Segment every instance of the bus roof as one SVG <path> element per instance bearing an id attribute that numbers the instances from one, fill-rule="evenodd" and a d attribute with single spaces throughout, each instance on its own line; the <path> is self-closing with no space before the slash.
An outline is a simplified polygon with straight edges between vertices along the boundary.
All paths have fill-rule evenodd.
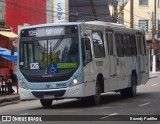
<path id="1" fill-rule="evenodd" d="M 94 25 L 105 26 L 117 28 L 124 28 L 133 30 L 134 29 L 134 31 L 139 31 L 143 32 L 143 30 L 142 30 L 131 28 L 127 28 L 125 25 L 121 24 L 114 23 L 110 22 L 96 21 L 90 21 L 84 22 L 86 21 L 82 22 L 66 22 L 52 23 L 43 24 L 28 26 L 22 27 L 21 29 L 35 28 L 44 27 L 56 26 L 71 25 L 79 25 L 83 24 Z"/>
<path id="2" fill-rule="evenodd" d="M 89 21 L 84 23 L 88 24 L 92 24 L 106 26 L 117 27 L 118 26 L 119 27 L 126 28 L 126 26 L 122 24 L 115 23 L 109 22 L 95 21 Z"/>
<path id="3" fill-rule="evenodd" d="M 20 29 L 24 29 L 33 28 L 46 27 L 47 26 L 48 27 L 53 26 L 57 26 L 70 25 L 78 25 L 84 23 L 82 22 L 62 22 L 60 23 L 51 23 L 41 24 L 28 26 L 25 26 Z"/>

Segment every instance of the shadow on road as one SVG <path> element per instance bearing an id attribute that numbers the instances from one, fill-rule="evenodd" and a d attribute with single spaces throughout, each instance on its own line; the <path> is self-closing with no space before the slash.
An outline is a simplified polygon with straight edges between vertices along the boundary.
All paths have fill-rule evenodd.
<path id="1" fill-rule="evenodd" d="M 101 104 L 96 106 L 97 107 L 109 106 L 109 105 L 120 103 L 133 103 L 138 101 L 141 102 L 139 101 L 144 101 L 152 99 L 155 97 L 159 99 L 160 98 L 159 93 L 155 92 L 139 92 L 136 97 L 129 98 L 125 98 L 121 97 L 122 96 L 118 93 L 111 93 L 102 95 L 101 100 Z M 78 108 L 76 109 L 83 108 L 88 108 L 95 107 L 95 105 L 91 104 L 90 101 L 84 102 L 86 103 L 82 103 L 80 99 L 76 99 L 72 101 L 65 101 L 62 103 L 57 103 L 55 104 L 53 100 L 53 104 L 50 109 L 71 109 Z M 42 107 L 40 108 L 35 108 L 38 109 L 47 109 Z"/>

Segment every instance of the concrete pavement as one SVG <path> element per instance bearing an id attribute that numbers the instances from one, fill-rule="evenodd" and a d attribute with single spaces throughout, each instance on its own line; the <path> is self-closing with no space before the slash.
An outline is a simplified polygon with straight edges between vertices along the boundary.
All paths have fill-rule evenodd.
<path id="1" fill-rule="evenodd" d="M 16 93 L 16 87 L 13 87 L 13 88 L 15 92 L 12 94 L 8 94 L 4 95 L 0 94 L 0 107 L 10 104 L 12 104 L 16 103 L 20 101 L 20 97 L 19 94 Z"/>
<path id="2" fill-rule="evenodd" d="M 7 95 L 0 95 L 0 107 L 10 104 L 14 104 L 20 102 L 20 98 L 19 93 L 18 95 L 15 91 L 13 94 Z M 155 78 L 160 76 L 160 72 L 154 72 L 156 73 L 150 72 L 150 78 Z M 16 90 L 14 87 L 13 89 L 16 91 Z"/>
<path id="3" fill-rule="evenodd" d="M 160 71 L 156 72 L 152 72 L 148 73 L 150 74 L 150 78 L 152 78 L 160 76 Z"/>

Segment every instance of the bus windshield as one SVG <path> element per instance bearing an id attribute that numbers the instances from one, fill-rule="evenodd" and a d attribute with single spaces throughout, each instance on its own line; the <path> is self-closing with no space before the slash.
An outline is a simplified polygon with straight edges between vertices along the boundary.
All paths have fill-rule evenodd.
<path id="1" fill-rule="evenodd" d="M 54 36 L 49 36 L 37 37 L 39 36 L 33 37 L 22 37 L 20 38 L 19 61 L 19 66 L 21 71 L 24 75 L 31 76 L 43 76 L 62 75 L 73 72 L 78 68 L 79 64 L 79 40 L 77 28 L 75 26 L 75 30 L 69 31 L 62 35 L 55 35 L 55 31 L 53 35 Z M 21 36 L 23 36 L 23 35 L 21 31 Z M 23 31 L 24 34 L 26 32 L 24 31 Z M 67 30 L 70 29 L 69 27 Z M 37 33 L 34 34 L 38 35 Z"/>

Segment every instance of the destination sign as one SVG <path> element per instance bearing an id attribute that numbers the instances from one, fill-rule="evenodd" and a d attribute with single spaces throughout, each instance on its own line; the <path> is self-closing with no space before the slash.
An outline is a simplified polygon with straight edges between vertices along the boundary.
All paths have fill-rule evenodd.
<path id="1" fill-rule="evenodd" d="M 30 29 L 26 29 L 21 31 L 21 37 L 40 37 L 51 36 L 64 35 L 65 33 L 65 28 L 63 27 L 47 27 L 45 28 Z"/>
<path id="2" fill-rule="evenodd" d="M 47 36 L 60 35 L 64 35 L 65 34 L 64 27 L 48 27 L 50 28 L 46 28 L 46 34 Z"/>
<path id="3" fill-rule="evenodd" d="M 69 34 L 73 34 L 78 32 L 78 27 L 73 25 L 71 26 L 56 26 L 44 27 L 34 28 L 26 29 L 22 29 L 20 33 L 21 37 L 42 37 L 53 36 L 64 35 Z"/>

